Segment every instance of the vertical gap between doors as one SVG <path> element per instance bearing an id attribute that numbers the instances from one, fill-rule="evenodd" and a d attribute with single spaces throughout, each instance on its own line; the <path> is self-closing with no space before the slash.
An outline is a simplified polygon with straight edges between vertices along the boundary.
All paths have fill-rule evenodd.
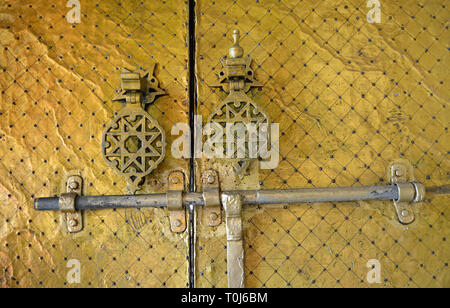
<path id="1" fill-rule="evenodd" d="M 189 190 L 189 192 L 195 192 L 196 190 L 195 154 L 194 156 L 195 148 L 195 138 L 194 134 L 195 124 L 195 117 L 197 113 L 197 96 L 196 73 L 196 20 L 195 7 L 196 3 L 195 0 L 188 0 L 188 32 L 189 62 L 188 66 L 189 70 L 189 88 L 188 92 L 189 98 L 189 119 L 191 135 L 191 148 Z M 189 286 L 191 288 L 195 288 L 195 245 L 196 227 L 195 210 L 193 205 L 189 205 L 189 210 Z"/>

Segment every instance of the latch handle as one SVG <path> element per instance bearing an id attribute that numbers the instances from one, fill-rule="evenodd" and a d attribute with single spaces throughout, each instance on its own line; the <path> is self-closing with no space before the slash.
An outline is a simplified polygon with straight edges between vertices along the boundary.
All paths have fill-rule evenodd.
<path id="1" fill-rule="evenodd" d="M 222 194 L 222 202 L 226 215 L 227 252 L 227 265 L 228 287 L 231 288 L 245 288 L 244 254 L 243 237 L 242 214 L 242 197 L 238 194 Z"/>

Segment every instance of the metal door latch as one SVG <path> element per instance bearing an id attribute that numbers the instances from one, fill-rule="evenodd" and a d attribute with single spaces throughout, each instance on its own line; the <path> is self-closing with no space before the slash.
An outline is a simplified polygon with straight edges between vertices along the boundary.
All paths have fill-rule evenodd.
<path id="1" fill-rule="evenodd" d="M 398 198 L 393 200 L 397 212 L 398 220 L 403 224 L 410 224 L 414 222 L 415 218 L 414 212 L 411 207 L 410 202 L 423 202 L 425 195 L 425 189 L 423 185 L 417 182 L 414 182 L 413 168 L 407 162 L 404 161 L 400 162 L 396 162 L 391 164 L 389 168 L 391 183 L 397 186 L 398 190 Z"/>
<path id="2" fill-rule="evenodd" d="M 129 193 L 133 194 L 139 191 L 144 178 L 148 175 L 163 161 L 165 154 L 165 147 L 166 139 L 164 131 L 157 121 L 146 112 L 146 107 L 154 102 L 158 96 L 165 95 L 164 91 L 160 88 L 158 80 L 153 75 L 154 67 L 149 71 L 131 71 L 124 68 L 121 74 L 122 82 L 122 87 L 118 95 L 112 100 L 125 103 L 126 105 L 118 115 L 106 128 L 103 134 L 102 141 L 102 153 L 107 164 L 117 172 L 127 178 Z"/>
<path id="3" fill-rule="evenodd" d="M 167 195 L 167 206 L 169 213 L 171 231 L 177 233 L 181 233 L 185 231 L 187 226 L 186 219 L 186 210 L 183 204 L 183 192 L 185 188 L 185 177 L 183 172 L 179 171 L 175 171 L 169 175 L 168 184 L 169 189 Z"/>
<path id="4" fill-rule="evenodd" d="M 418 182 L 408 182 L 394 177 L 391 185 L 346 187 L 318 188 L 281 189 L 263 190 L 249 190 L 241 191 L 237 190 L 225 191 L 220 190 L 217 172 L 211 170 L 205 173 L 204 180 L 209 184 L 204 186 L 204 192 L 184 192 L 184 174 L 180 171 L 173 172 L 169 177 L 169 193 L 163 193 L 115 196 L 81 196 L 81 178 L 76 180 L 79 184 L 69 186 L 71 182 L 67 182 L 69 194 L 75 192 L 80 196 L 66 195 L 64 197 L 42 198 L 35 199 L 35 209 L 42 211 L 75 211 L 104 209 L 137 208 L 163 208 L 168 207 L 172 210 L 181 212 L 182 206 L 206 206 L 214 216 L 206 215 L 206 223 L 211 226 L 221 223 L 221 200 L 224 195 L 239 194 L 242 198 L 243 205 L 291 204 L 325 202 L 343 202 L 377 200 L 382 201 L 394 201 L 399 214 L 399 220 L 406 225 L 414 220 L 406 219 L 411 213 L 408 202 L 417 203 L 423 201 L 425 194 L 424 185 Z M 394 165 L 389 169 L 396 174 L 402 174 L 397 172 L 398 168 Z M 185 221 L 184 217 L 181 222 Z M 68 187 L 78 188 L 73 189 Z"/>
<path id="5" fill-rule="evenodd" d="M 65 213 L 66 224 L 69 233 L 77 233 L 83 230 L 83 220 L 82 213 L 76 210 L 76 199 L 82 195 L 83 183 L 83 179 L 79 176 L 70 176 L 66 183 L 66 189 L 67 193 L 61 195 L 59 199 L 59 207 L 62 212 Z"/>
<path id="6" fill-rule="evenodd" d="M 116 196 L 81 196 L 81 178 L 74 177 L 76 185 L 71 185 L 71 178 L 67 183 L 68 193 L 60 197 L 35 199 L 35 209 L 43 211 L 66 211 L 69 232 L 77 232 L 82 229 L 81 213 L 75 212 L 84 210 L 132 208 L 168 208 L 169 212 L 171 231 L 176 232 L 184 232 L 186 228 L 186 206 L 203 206 L 207 225 L 214 226 L 221 223 L 221 206 L 224 207 L 226 218 L 227 242 L 227 254 L 229 286 L 235 288 L 244 287 L 244 258 L 242 216 L 242 205 L 257 206 L 272 204 L 292 204 L 322 202 L 340 202 L 378 200 L 394 200 L 400 222 L 407 225 L 414 221 L 414 214 L 409 206 L 409 202 L 421 202 L 424 198 L 425 188 L 420 182 L 406 182 L 408 169 L 401 164 L 394 164 L 389 169 L 392 175 L 392 185 L 379 186 L 288 189 L 234 191 L 220 191 L 218 174 L 213 170 L 209 170 L 203 175 L 204 193 L 184 192 L 185 177 L 181 171 L 175 171 L 169 175 L 169 191 L 165 193 L 142 195 Z"/>

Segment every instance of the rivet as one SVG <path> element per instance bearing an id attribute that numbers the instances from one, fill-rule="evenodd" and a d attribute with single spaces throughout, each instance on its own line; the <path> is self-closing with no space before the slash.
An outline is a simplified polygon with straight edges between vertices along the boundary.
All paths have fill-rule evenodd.
<path id="1" fill-rule="evenodd" d="M 211 175 L 207 177 L 207 181 L 210 185 L 211 184 L 215 183 L 215 177 L 212 175 Z"/>
<path id="2" fill-rule="evenodd" d="M 78 182 L 74 181 L 73 181 L 69 183 L 69 188 L 73 190 L 77 189 L 79 186 Z"/>
<path id="3" fill-rule="evenodd" d="M 403 176 L 404 174 L 404 173 L 403 169 L 400 168 L 395 170 L 395 175 L 399 177 Z"/>
<path id="4" fill-rule="evenodd" d="M 70 227 L 73 227 L 71 228 L 78 226 L 78 221 L 75 219 L 70 219 L 68 223 Z"/>
<path id="5" fill-rule="evenodd" d="M 173 222 L 174 227 L 178 228 L 178 226 L 179 228 L 182 224 L 181 220 L 178 220 L 178 219 Z"/>
<path id="6" fill-rule="evenodd" d="M 218 218 L 218 217 L 217 213 L 211 213 L 210 216 L 210 220 L 213 221 L 217 220 Z"/>

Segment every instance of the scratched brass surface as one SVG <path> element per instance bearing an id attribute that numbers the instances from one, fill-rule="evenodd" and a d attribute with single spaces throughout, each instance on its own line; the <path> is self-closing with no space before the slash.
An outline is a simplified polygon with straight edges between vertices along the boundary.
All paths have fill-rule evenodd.
<path id="1" fill-rule="evenodd" d="M 388 182 L 386 169 L 391 161 L 402 158 L 414 165 L 416 178 L 428 187 L 449 184 L 449 74 L 449 12 L 448 1 L 381 1 L 382 19 L 381 24 L 368 24 L 366 0 L 329 1 L 297 0 L 278 1 L 274 0 L 211 1 L 199 0 L 198 4 L 197 49 L 200 112 L 205 119 L 224 98 L 224 94 L 210 89 L 221 67 L 220 60 L 231 46 L 233 29 L 238 28 L 243 35 L 241 44 L 254 60 L 256 79 L 264 84 L 263 92 L 255 92 L 254 101 L 265 109 L 273 121 L 280 124 L 280 166 L 273 170 L 256 170 L 242 183 L 234 183 L 228 166 L 219 167 L 217 162 L 198 162 L 199 171 L 213 165 L 220 169 L 224 187 L 263 188 L 320 187 L 371 185 Z M 408 227 L 398 224 L 392 202 L 372 202 L 283 206 L 244 209 L 246 287 L 450 287 L 449 256 L 449 196 L 427 197 L 426 202 L 414 206 L 417 221 Z M 226 249 L 225 226 L 214 229 L 203 226 L 199 210 L 197 232 L 196 282 L 198 287 L 226 287 Z M 381 261 L 381 284 L 367 284 L 366 277 L 369 269 L 365 266 L 370 258 Z"/>
<path id="2" fill-rule="evenodd" d="M 155 75 L 168 95 L 158 99 L 148 110 L 149 114 L 158 120 L 168 134 L 168 145 L 173 141 L 169 131 L 175 122 L 187 122 L 186 67 L 188 50 L 185 46 L 187 13 L 184 0 L 161 1 L 81 1 L 81 23 L 73 26 L 66 21 L 66 1 L 22 1 L 2 0 L 0 6 L 0 187 L 0 287 L 61 287 L 66 285 L 67 260 L 78 259 L 81 263 L 81 283 L 66 286 L 83 287 L 186 287 L 188 283 L 187 234 L 175 235 L 170 232 L 167 213 L 161 210 L 135 211 L 110 210 L 86 213 L 84 231 L 77 235 L 67 235 L 60 213 L 37 212 L 33 210 L 33 198 L 52 196 L 63 192 L 65 179 L 68 174 L 81 172 L 85 180 L 84 194 L 126 194 L 126 182 L 106 165 L 101 155 L 101 136 L 104 124 L 108 124 L 123 105 L 111 101 L 120 85 L 120 68 L 125 67 L 133 69 L 157 63 Z M 184 160 L 174 160 L 169 153 L 154 175 L 149 177 L 144 192 L 164 191 L 168 172 L 175 169 L 183 170 L 187 176 L 189 170 Z"/>

